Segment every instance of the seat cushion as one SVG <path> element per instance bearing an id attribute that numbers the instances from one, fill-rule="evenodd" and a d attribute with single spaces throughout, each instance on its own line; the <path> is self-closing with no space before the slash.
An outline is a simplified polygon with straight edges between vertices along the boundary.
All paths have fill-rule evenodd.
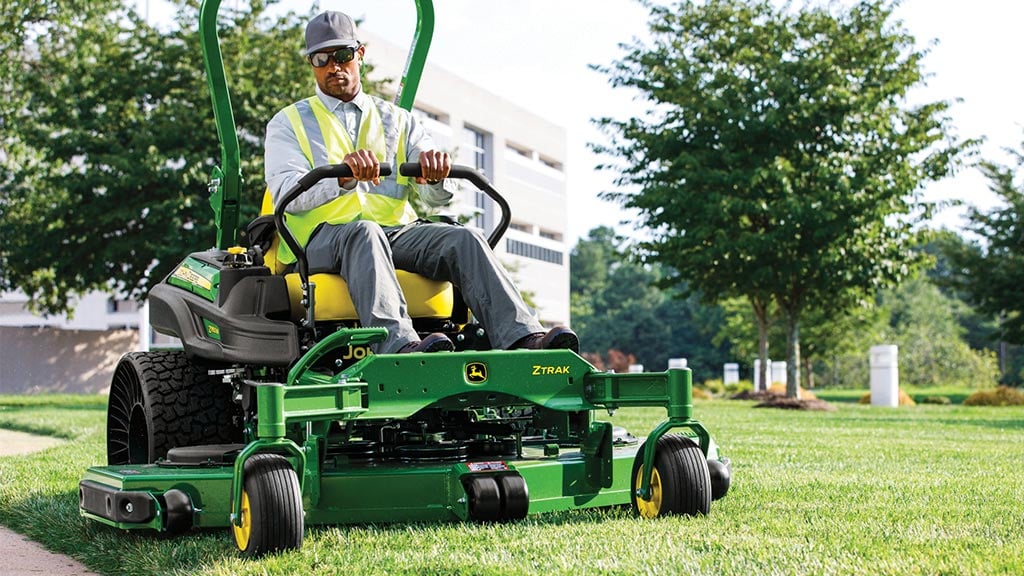
<path id="1" fill-rule="evenodd" d="M 397 277 L 406 299 L 410 318 L 449 318 L 452 314 L 454 298 L 454 291 L 450 282 L 434 281 L 414 273 L 398 270 Z M 340 276 L 332 274 L 313 274 L 310 279 L 315 286 L 315 321 L 354 321 L 358 319 L 346 282 Z M 285 275 L 291 304 L 292 319 L 297 322 L 304 318 L 305 311 L 301 304 L 301 284 L 297 272 Z"/>

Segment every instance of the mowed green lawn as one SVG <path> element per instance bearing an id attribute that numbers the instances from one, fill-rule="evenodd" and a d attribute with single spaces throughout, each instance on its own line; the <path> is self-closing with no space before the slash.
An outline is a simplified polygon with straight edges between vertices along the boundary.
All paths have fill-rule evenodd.
<path id="1" fill-rule="evenodd" d="M 709 517 L 640 520 L 625 508 L 531 516 L 520 523 L 495 525 L 461 523 L 307 528 L 302 550 L 257 561 L 239 559 L 225 530 L 215 530 L 169 539 L 150 533 L 127 533 L 84 521 L 77 512 L 77 481 L 87 466 L 104 462 L 103 399 L 64 397 L 0 397 L 0 427 L 61 436 L 71 441 L 36 455 L 0 458 L 0 522 L 54 549 L 74 556 L 98 572 L 112 574 L 518 574 L 1024 574 L 1024 408 L 981 408 L 937 406 L 885 409 L 839 402 L 836 412 L 797 412 L 753 408 L 752 402 L 719 400 L 698 402 L 695 415 L 707 425 L 733 463 L 734 481 L 728 497 L 714 503 Z M 620 411 L 611 421 L 643 434 L 664 416 L 657 410 Z M 366 494 L 386 501 L 388 494 Z"/>

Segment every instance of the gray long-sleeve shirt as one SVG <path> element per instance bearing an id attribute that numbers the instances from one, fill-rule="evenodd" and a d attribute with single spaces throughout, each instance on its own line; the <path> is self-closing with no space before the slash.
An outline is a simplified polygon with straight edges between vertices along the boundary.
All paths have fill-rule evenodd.
<path id="1" fill-rule="evenodd" d="M 267 126 L 265 146 L 265 174 L 267 183 L 275 204 L 312 168 L 301 148 L 290 121 L 282 109 L 271 119 Z M 361 91 L 351 102 L 345 102 L 323 93 L 317 85 L 316 95 L 330 111 L 336 115 L 348 132 L 352 142 L 356 142 L 363 111 L 368 106 L 375 106 L 374 98 Z M 287 212 L 294 213 L 311 210 L 357 188 L 365 192 L 374 187 L 370 182 L 349 183 L 350 189 L 342 188 L 334 178 L 328 178 L 316 184 L 289 205 Z M 421 152 L 433 149 L 432 139 L 416 118 L 403 109 L 393 108 L 397 114 L 405 114 L 407 126 L 406 156 L 409 161 L 416 162 Z M 443 183 L 416 185 L 421 197 L 428 206 L 437 207 L 444 206 L 452 200 L 454 190 L 446 179 Z M 385 111 L 383 106 L 378 106 L 387 138 L 397 138 L 397 118 Z M 392 176 L 381 180 L 381 187 L 399 187 Z M 387 158 L 389 162 L 395 163 L 397 158 Z M 310 143 L 322 147 L 324 143 Z"/>

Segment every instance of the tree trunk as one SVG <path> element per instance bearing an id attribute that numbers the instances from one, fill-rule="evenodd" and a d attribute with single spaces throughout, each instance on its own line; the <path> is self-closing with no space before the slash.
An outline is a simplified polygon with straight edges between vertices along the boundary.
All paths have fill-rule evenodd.
<path id="1" fill-rule="evenodd" d="M 786 314 L 787 320 L 787 364 L 786 369 L 787 373 L 786 396 L 790 398 L 799 398 L 800 368 L 799 327 L 799 322 L 795 314 L 790 312 Z"/>
<path id="2" fill-rule="evenodd" d="M 806 384 L 805 388 L 809 389 L 813 389 L 815 387 L 814 374 L 812 369 L 812 365 L 811 358 L 807 356 L 803 358 L 803 376 L 805 380 Z"/>

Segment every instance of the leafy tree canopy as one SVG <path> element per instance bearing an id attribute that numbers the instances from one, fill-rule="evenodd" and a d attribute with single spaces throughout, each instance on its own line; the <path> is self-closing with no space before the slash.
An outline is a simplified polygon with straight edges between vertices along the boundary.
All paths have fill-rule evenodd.
<path id="1" fill-rule="evenodd" d="M 649 4 L 651 40 L 628 43 L 622 60 L 596 68 L 608 75 L 613 86 L 635 89 L 650 102 L 650 113 L 640 118 L 598 120 L 609 138 L 592 148 L 617 159 L 620 189 L 604 197 L 639 211 L 639 225 L 651 229 L 651 239 L 642 247 L 669 272 L 664 283 L 689 287 L 711 300 L 741 295 L 763 309 L 766 300 L 774 300 L 788 323 L 789 394 L 796 395 L 800 316 L 810 303 L 823 313 L 840 313 L 907 276 L 924 259 L 910 249 L 916 240 L 915 223 L 932 209 L 921 197 L 923 183 L 948 175 L 974 143 L 952 137 L 947 101 L 910 105 L 907 93 L 925 82 L 922 60 L 927 53 L 915 48 L 914 38 L 892 19 L 895 2 L 867 0 L 848 8 L 806 6 L 798 11 L 767 0 L 681 0 L 669 6 Z"/>
<path id="2" fill-rule="evenodd" d="M 211 168 L 221 160 L 199 42 L 197 0 L 178 0 L 175 26 L 168 30 L 153 28 L 134 11 L 135 3 L 121 0 L 55 1 L 8 0 L 4 5 L 0 30 L 3 137 L 0 152 L 0 290 L 20 289 L 29 295 L 35 308 L 44 313 L 67 312 L 70 297 L 93 289 L 110 290 L 140 298 L 186 254 L 212 246 L 216 237 L 207 194 Z M 251 0 L 239 9 L 221 9 L 219 32 L 240 142 L 242 167 L 242 222 L 256 215 L 263 192 L 263 139 L 267 121 L 284 105 L 312 93 L 313 79 L 301 55 L 305 23 L 312 14 L 273 16 L 267 11 L 274 2 Z"/>
<path id="3" fill-rule="evenodd" d="M 987 161 L 981 163 L 981 169 L 990 182 L 990 189 L 998 196 L 999 204 L 988 211 L 973 207 L 968 210 L 968 230 L 976 235 L 978 239 L 959 243 L 949 242 L 944 245 L 944 255 L 949 259 L 951 270 L 948 276 L 949 284 L 966 293 L 981 313 L 998 320 L 996 331 L 1001 339 L 1016 344 L 1024 344 L 1024 303 L 1021 298 L 1021 288 L 1024 284 L 1024 174 L 1024 142 L 1019 150 L 1008 150 L 1014 165 L 1006 166 Z"/>

